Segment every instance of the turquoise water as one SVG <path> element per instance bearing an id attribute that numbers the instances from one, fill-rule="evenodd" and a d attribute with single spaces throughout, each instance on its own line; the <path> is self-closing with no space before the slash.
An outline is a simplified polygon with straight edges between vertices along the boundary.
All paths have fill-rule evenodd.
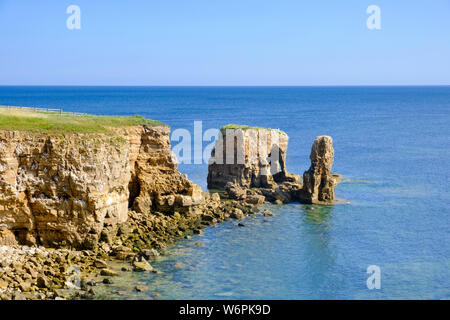
<path id="1" fill-rule="evenodd" d="M 337 188 L 335 195 L 351 203 L 328 207 L 308 206 L 297 204 L 270 207 L 275 217 L 254 216 L 244 221 L 245 227 L 237 227 L 235 220 L 205 229 L 204 235 L 196 235 L 169 248 L 163 259 L 154 263 L 154 267 L 164 272 L 160 275 L 126 274 L 109 289 L 125 291 L 119 298 L 151 298 L 154 292 L 164 299 L 395 299 L 450 299 L 450 219 L 449 215 L 450 145 L 450 87 L 301 87 L 229 88 L 105 87 L 0 87 L 0 104 L 61 107 L 65 110 L 101 114 L 139 114 L 165 122 L 175 128 L 185 128 L 193 132 L 193 120 L 202 120 L 204 129 L 217 128 L 225 124 L 234 123 L 280 128 L 290 135 L 287 164 L 291 172 L 301 173 L 309 167 L 309 151 L 315 136 L 327 133 L 334 138 L 335 150 L 334 171 L 343 174 L 344 180 Z M 180 170 L 206 190 L 207 165 L 180 165 Z M 381 269 L 381 290 L 369 290 L 366 286 L 368 265 L 378 265 Z M 135 283 L 144 282 L 152 289 L 146 293 L 132 293 Z M 183 261 L 184 268 L 174 270 L 173 262 Z M 203 243 L 204 247 L 193 246 L 195 242 Z"/>

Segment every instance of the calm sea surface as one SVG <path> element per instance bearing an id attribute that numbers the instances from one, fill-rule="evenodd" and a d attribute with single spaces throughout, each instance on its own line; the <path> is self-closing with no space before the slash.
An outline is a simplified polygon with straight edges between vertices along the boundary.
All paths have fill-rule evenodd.
<path id="1" fill-rule="evenodd" d="M 343 175 L 345 180 L 336 189 L 337 197 L 349 200 L 351 204 L 322 207 L 293 204 L 269 207 L 275 213 L 274 217 L 255 216 L 244 220 L 245 227 L 237 227 L 233 220 L 206 229 L 203 235 L 193 236 L 191 240 L 183 240 L 168 249 L 167 255 L 153 265 L 164 273 L 157 275 L 125 273 L 110 287 L 101 289 L 109 298 L 152 298 L 152 293 L 158 293 L 162 299 L 438 299 L 450 299 L 450 87 L 204 87 L 0 87 L 0 105 L 14 105 L 39 107 L 57 107 L 65 110 L 98 114 L 125 115 L 138 114 L 167 123 L 174 129 L 183 128 L 193 131 L 193 121 L 202 120 L 204 130 L 232 123 L 278 128 L 289 134 L 288 170 L 300 174 L 309 167 L 309 152 L 315 136 L 326 134 L 334 138 L 335 154 L 334 171 Z M 180 165 L 180 170 L 206 190 L 207 165 Z M 368 290 L 366 268 L 377 264 L 381 269 L 381 290 Z M 134 293 L 132 289 L 139 283 L 147 284 L 150 289 L 147 293 Z M 184 268 L 173 270 L 173 262 L 183 262 Z M 194 247 L 195 242 L 203 243 L 205 247 Z"/>

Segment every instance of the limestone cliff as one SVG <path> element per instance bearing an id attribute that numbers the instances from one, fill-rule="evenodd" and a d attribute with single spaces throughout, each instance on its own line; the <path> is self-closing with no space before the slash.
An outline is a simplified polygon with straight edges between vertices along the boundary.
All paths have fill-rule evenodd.
<path id="1" fill-rule="evenodd" d="M 202 198 L 199 188 L 177 170 L 177 166 L 170 149 L 169 127 L 140 125 L 113 129 L 119 134 L 115 135 L 104 133 L 74 133 L 54 134 L 0 130 L 0 243 L 42 244 L 47 246 L 64 245 L 89 248 L 95 246 L 105 228 L 113 228 L 127 219 L 129 207 L 140 212 L 147 212 L 151 208 L 163 209 L 168 208 L 183 207 L 201 202 Z"/>

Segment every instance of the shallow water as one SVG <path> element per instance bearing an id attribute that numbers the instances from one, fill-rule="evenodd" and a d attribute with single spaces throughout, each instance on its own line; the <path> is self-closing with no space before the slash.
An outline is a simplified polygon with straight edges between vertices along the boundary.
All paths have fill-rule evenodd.
<path id="1" fill-rule="evenodd" d="M 290 135 L 288 154 L 288 170 L 300 174 L 309 167 L 309 151 L 315 136 L 325 134 L 333 136 L 335 148 L 334 171 L 345 175 L 336 191 L 337 197 L 349 200 L 349 204 L 322 207 L 297 204 L 270 207 L 275 217 L 253 216 L 244 220 L 245 227 L 238 227 L 236 221 L 230 221 L 205 229 L 204 235 L 196 235 L 169 248 L 166 256 L 152 265 L 164 274 L 121 273 L 122 277 L 109 287 L 96 288 L 112 298 L 153 298 L 152 293 L 158 293 L 161 299 L 390 299 L 450 299 L 449 187 L 450 175 L 450 87 L 323 87 L 281 88 L 183 88 L 40 87 L 0 87 L 0 104 L 62 107 L 66 110 L 104 114 L 139 114 L 168 123 L 174 128 L 184 128 L 193 131 L 193 120 L 203 120 L 203 129 L 234 123 L 280 128 Z M 207 165 L 180 165 L 180 170 L 205 189 L 206 185 Z M 380 290 L 368 290 L 366 286 L 368 265 L 380 265 L 382 277 Z M 149 291 L 144 293 L 132 292 L 138 282 L 148 283 Z M 172 263 L 180 261 L 186 266 L 175 270 Z M 203 243 L 205 247 L 194 247 L 195 242 Z M 121 295 L 113 294 L 115 290 L 123 291 Z"/>

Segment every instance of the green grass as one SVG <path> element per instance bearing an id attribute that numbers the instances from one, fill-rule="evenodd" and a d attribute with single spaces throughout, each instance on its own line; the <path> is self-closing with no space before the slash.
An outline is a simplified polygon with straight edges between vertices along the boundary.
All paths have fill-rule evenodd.
<path id="1" fill-rule="evenodd" d="M 232 129 L 252 130 L 275 130 L 280 132 L 281 133 L 286 134 L 286 133 L 279 129 L 266 128 L 262 127 L 257 127 L 245 125 L 231 124 L 229 124 L 222 127 L 221 130 Z"/>
<path id="2" fill-rule="evenodd" d="M 108 127 L 122 127 L 138 125 L 156 126 L 165 125 L 158 121 L 146 119 L 141 116 L 105 116 L 83 115 L 77 115 L 69 113 L 64 113 L 40 111 L 16 108 L 6 108 L 0 106 L 0 129 L 6 130 L 23 131 L 48 132 L 63 133 L 67 132 L 98 133 L 112 133 Z"/>

